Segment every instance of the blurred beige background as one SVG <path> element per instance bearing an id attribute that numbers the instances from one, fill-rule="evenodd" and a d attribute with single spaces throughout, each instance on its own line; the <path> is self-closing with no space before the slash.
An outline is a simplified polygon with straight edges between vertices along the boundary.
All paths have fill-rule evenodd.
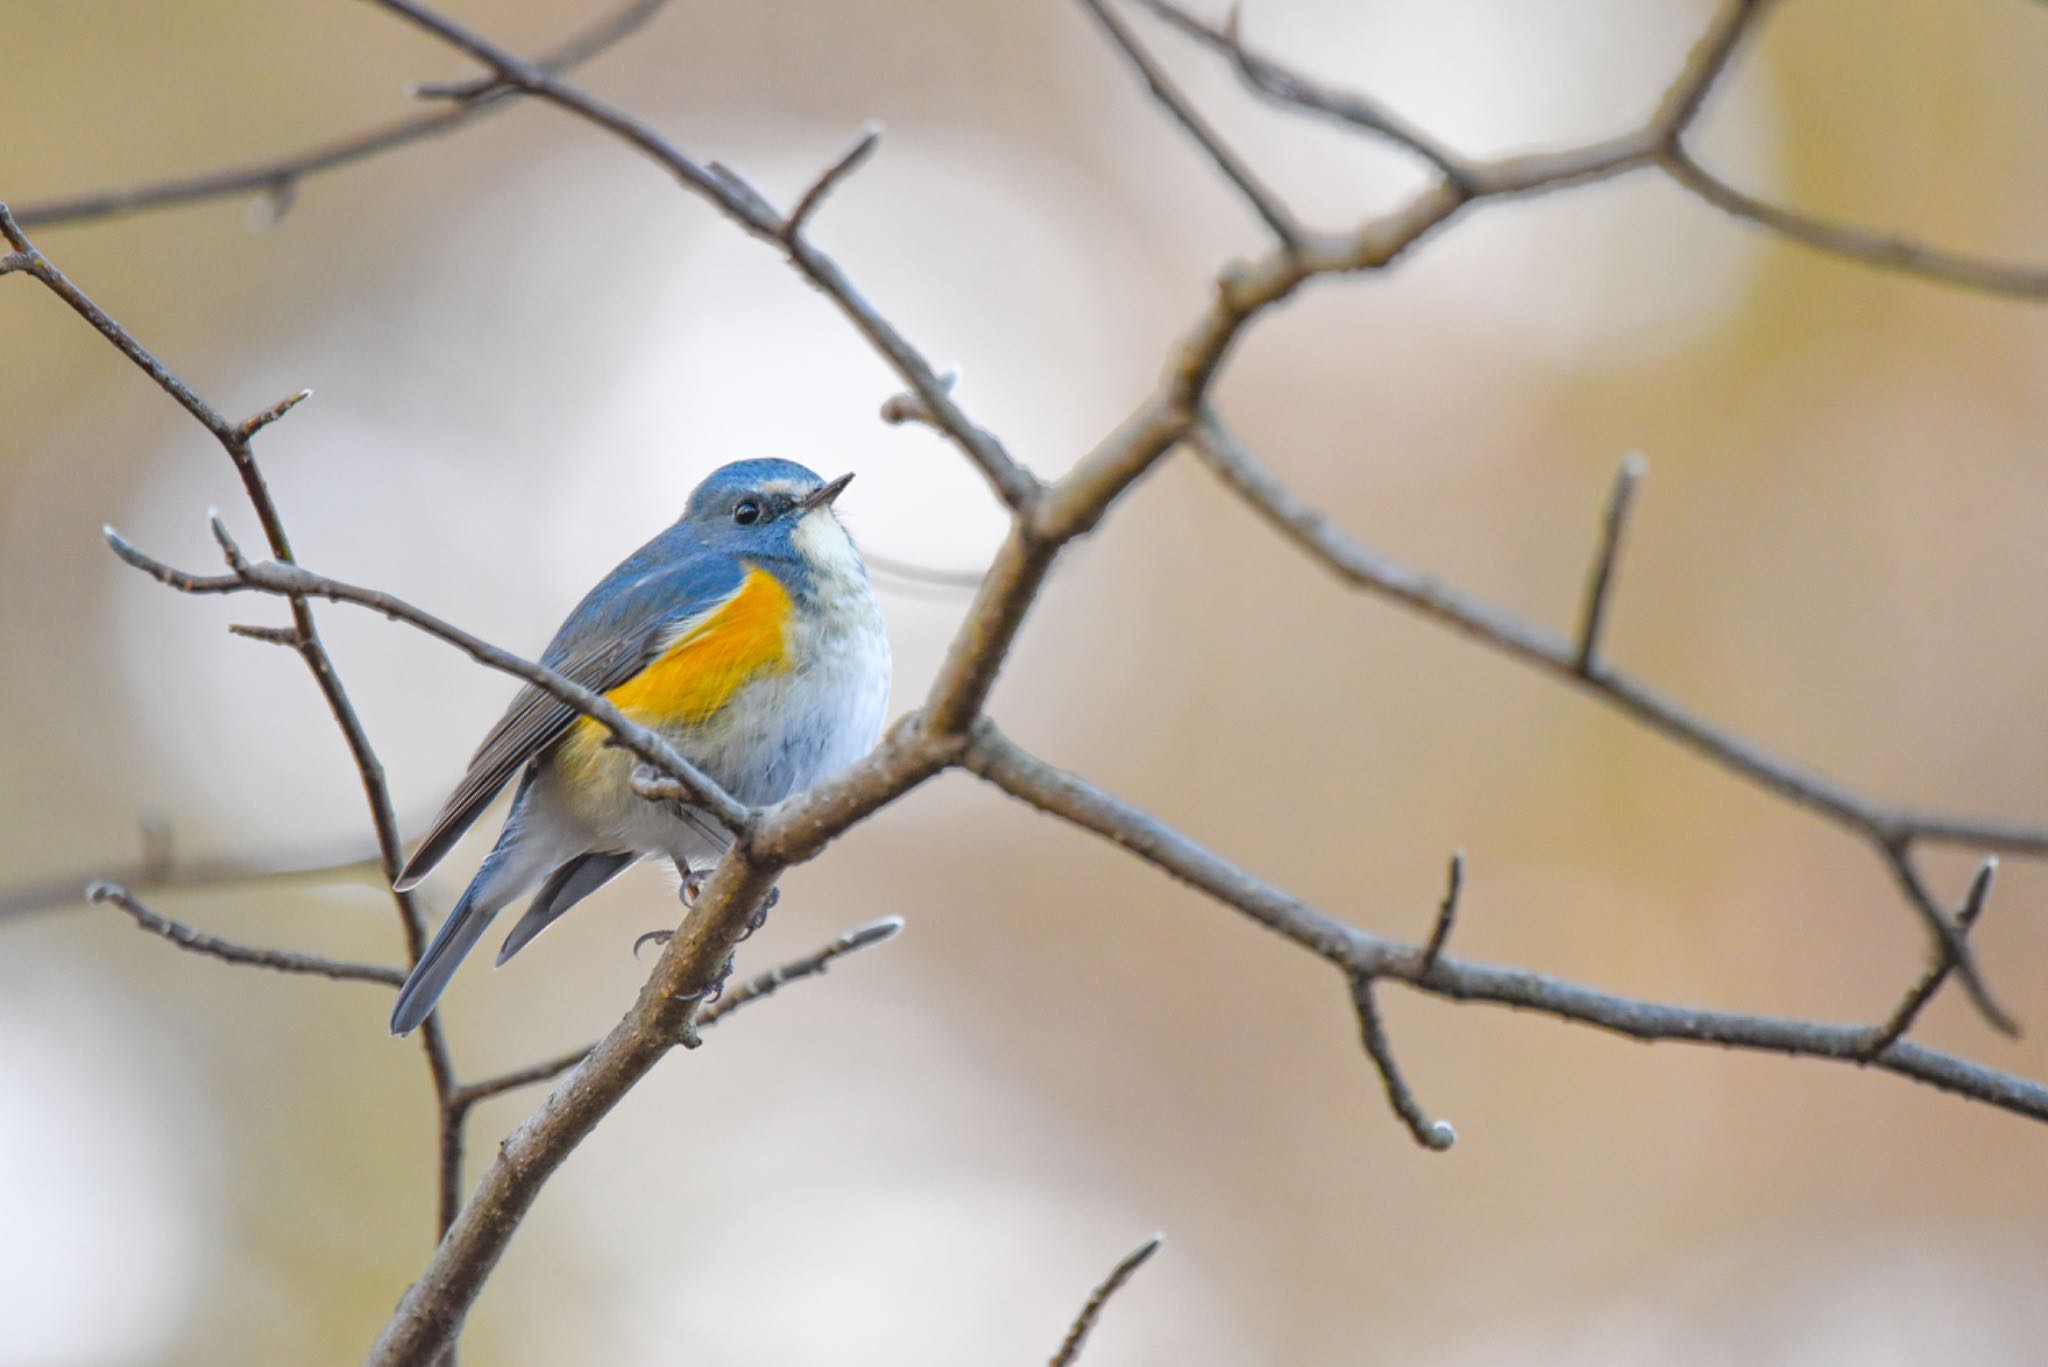
<path id="1" fill-rule="evenodd" d="M 1154 1228 L 1170 1242 L 1111 1311 L 1087 1360 L 1109 1364 L 2037 1362 L 2048 1323 L 2048 1134 L 2016 1119 L 1857 1070 L 1622 1041 L 1389 992 L 1396 1044 L 1423 1102 L 1460 1128 L 1453 1153 L 1424 1155 L 1390 1117 L 1329 970 L 1125 858 L 953 776 L 881 815 L 803 871 L 741 966 L 754 971 L 881 913 L 909 918 L 903 939 L 722 1027 L 708 1049 L 664 1064 L 552 1183 L 470 1321 L 469 1362 L 988 1363 L 1044 1360 L 1093 1281 Z M 2026 820 L 2045 816 L 2048 312 L 1877 274 L 1773 243 L 1647 178 L 1480 213 L 1385 280 L 1321 287 L 1256 329 L 1221 392 L 1251 442 L 1360 536 L 1525 613 L 1568 623 L 1612 468 L 1633 447 L 1651 459 L 1609 637 L 1615 660 L 1784 753 L 1885 796 Z M 592 579 L 663 524 L 715 463 L 765 453 L 861 474 L 843 508 L 872 550 L 938 567 L 978 565 L 1001 527 L 978 482 L 936 437 L 876 422 L 891 376 L 789 270 L 607 139 L 528 107 L 442 141 L 310 183 L 273 232 L 233 202 L 39 234 L 42 247 L 218 406 L 241 415 L 308 384 L 318 397 L 265 437 L 264 456 L 302 557 L 531 651 Z M 1042 600 L 995 701 L 1012 732 L 1337 913 L 1391 934 L 1424 931 L 1452 847 L 1473 861 L 1457 949 L 1648 996 L 1852 1020 L 1881 1017 L 1922 964 L 1921 935 L 1863 846 L 1521 669 L 1330 583 L 1182 460 L 1138 490 Z M 431 1121 L 418 1050 L 387 1038 L 379 989 L 277 978 L 175 953 L 108 912 L 66 905 L 0 928 L 0 1363 L 351 1362 L 430 1247 Z M 1138 399 L 1223 260 L 1259 245 L 1255 227 L 1067 3 L 675 4 L 584 79 L 786 199 L 870 116 L 891 132 L 815 233 L 920 346 L 963 369 L 960 398 L 1041 472 L 1057 473 Z M 109 521 L 162 555 L 207 565 L 206 507 L 254 533 L 219 449 L 52 298 L 0 284 L 0 882 L 133 861 L 142 818 L 168 819 L 185 856 L 332 845 L 364 830 L 356 779 L 297 660 L 220 631 L 275 606 L 182 600 L 117 568 L 96 534 Z M 1703 151 L 1734 180 L 1800 205 L 2015 259 L 2048 260 L 2048 11 L 1994 0 L 1788 0 L 1711 110 Z M 467 73 L 369 5 L 0 0 L 0 193 L 15 201 L 266 155 L 405 109 L 403 83 Z M 1691 0 L 1261 0 L 1248 32 L 1479 151 L 1555 143 L 1625 127 L 1646 111 L 1708 13 Z M 577 1043 L 613 1022 L 644 973 L 628 945 L 677 913 L 659 874 L 627 876 L 504 971 L 464 973 L 447 999 L 458 1058 L 471 1076 Z M 512 687 L 383 620 L 322 613 L 414 834 Z M 1418 174 L 1398 156 L 1253 107 L 1212 63 L 1147 26 L 1189 87 L 1307 214 L 1335 225 L 1394 202 Z M 1945 996 L 1920 1033 L 1999 1067 L 2048 1075 L 2048 875 L 2009 860 L 1979 939 L 1996 985 L 2034 1031 L 2007 1043 Z M 395 959 L 389 899 L 360 882 L 156 899 L 167 912 L 248 941 Z M 919 695 L 964 601 L 892 593 L 900 707 Z M 500 39 L 538 49 L 595 11 L 580 0 L 465 6 Z M 524 1093 L 476 1115 L 475 1156 L 538 1100 Z M 442 912 L 478 852 L 467 846 L 428 890 Z"/>

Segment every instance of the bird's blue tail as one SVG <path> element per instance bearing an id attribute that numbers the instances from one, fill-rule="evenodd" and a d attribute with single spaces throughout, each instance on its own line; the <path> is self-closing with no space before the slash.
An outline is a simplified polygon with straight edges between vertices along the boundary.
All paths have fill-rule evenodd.
<path id="1" fill-rule="evenodd" d="M 401 988 L 391 1015 L 390 1028 L 393 1035 L 408 1035 L 429 1016 L 456 971 L 482 935 L 503 902 L 484 903 L 478 896 L 489 870 L 488 864 L 470 885 L 438 931 Z"/>

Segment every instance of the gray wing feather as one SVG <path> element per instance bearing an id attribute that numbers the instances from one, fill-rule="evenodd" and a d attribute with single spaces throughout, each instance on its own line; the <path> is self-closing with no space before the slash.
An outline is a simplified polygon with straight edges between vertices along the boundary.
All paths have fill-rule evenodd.
<path id="1" fill-rule="evenodd" d="M 577 607 L 542 658 L 548 665 L 589 690 L 603 694 L 633 678 L 694 621 L 724 605 L 741 584 L 745 570 L 728 558 L 707 556 L 671 542 L 680 529 L 672 529 L 622 564 Z M 482 742 L 464 777 L 393 885 L 401 891 L 415 886 L 444 858 L 507 782 L 569 729 L 579 714 L 540 689 L 528 685 Z"/>

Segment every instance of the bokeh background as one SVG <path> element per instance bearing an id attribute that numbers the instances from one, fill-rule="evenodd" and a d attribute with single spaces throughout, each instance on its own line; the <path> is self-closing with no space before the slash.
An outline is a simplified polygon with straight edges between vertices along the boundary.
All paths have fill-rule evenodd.
<path id="1" fill-rule="evenodd" d="M 910 797 L 801 871 L 741 966 L 755 971 L 879 914 L 909 918 L 901 940 L 745 1015 L 658 1070 L 552 1183 L 470 1321 L 468 1359 L 496 1363 L 938 1363 L 1043 1361 L 1093 1281 L 1154 1228 L 1170 1242 L 1107 1316 L 1089 1360 L 1107 1364 L 2037 1362 L 2048 1327 L 2048 1134 L 2015 1118 L 1852 1069 L 1659 1046 L 1388 992 L 1394 1039 L 1424 1103 L 1460 1128 L 1454 1152 L 1424 1155 L 1390 1117 L 1328 968 L 1129 860 L 954 775 Z M 1630 448 L 1651 459 L 1609 637 L 1615 660 L 1760 741 L 1880 795 L 2019 819 L 2046 817 L 2048 312 L 1863 270 L 1773 242 L 1646 177 L 1474 215 L 1385 279 L 1317 288 L 1256 329 L 1220 390 L 1257 449 L 1363 538 L 1522 612 L 1568 624 L 1612 469 Z M 246 414 L 303 385 L 318 395 L 262 441 L 301 556 L 527 650 L 716 463 L 766 453 L 861 475 L 842 508 L 870 549 L 931 567 L 976 568 L 1001 529 L 979 482 L 936 436 L 875 421 L 895 383 L 834 312 L 773 257 L 612 142 L 541 108 L 512 109 L 444 140 L 310 183 L 274 229 L 240 202 L 40 233 L 45 250 L 224 411 Z M 1323 577 L 1183 459 L 1152 477 L 1050 585 L 994 700 L 1013 733 L 1342 916 L 1390 934 L 1425 930 L 1451 848 L 1473 861 L 1456 947 L 1638 994 L 1848 1020 L 1880 1018 L 1923 964 L 1922 937 L 1867 848 L 1565 690 Z M 381 989 L 268 976 L 177 953 L 108 911 L 66 903 L 0 924 L 0 1363 L 354 1361 L 430 1248 L 431 1119 L 418 1049 L 386 1037 Z M 1058 473 L 1137 402 L 1222 261 L 1260 245 L 1256 225 L 1158 115 L 1074 5 L 681 0 L 583 78 L 786 200 L 872 116 L 891 132 L 814 232 L 917 343 L 963 371 L 959 397 L 1042 473 Z M 144 822 L 166 822 L 184 860 L 365 846 L 357 780 L 297 659 L 221 631 L 276 605 L 183 600 L 115 566 L 97 528 L 204 567 L 208 506 L 257 539 L 220 450 L 95 335 L 28 282 L 0 287 L 0 869 L 10 884 L 134 863 Z M 1731 179 L 1792 203 L 2015 259 L 2048 260 L 2048 11 L 1994 0 L 1787 0 L 1712 106 L 1701 148 Z M 0 0 L 0 193 L 16 201 L 275 153 L 405 109 L 404 83 L 467 74 L 447 53 L 365 4 Z M 1248 34 L 1479 152 L 1556 144 L 1638 121 L 1708 16 L 1698 0 L 1261 0 Z M 629 943 L 677 914 L 661 875 L 635 870 L 499 973 L 478 962 L 447 998 L 452 1041 L 472 1077 L 578 1043 L 614 1022 L 644 974 Z M 416 834 L 512 685 L 382 619 L 331 608 L 321 618 Z M 1396 202 L 1420 177 L 1401 156 L 1255 107 L 1208 58 L 1145 26 L 1189 88 L 1306 215 L 1336 225 Z M 2048 1074 L 2048 875 L 2008 860 L 1979 939 L 1995 984 L 2035 1033 L 1999 1040 L 1952 993 L 1927 1012 L 1922 1037 L 2029 1075 Z M 245 940 L 391 961 L 400 951 L 389 899 L 364 877 L 155 898 L 167 912 Z M 921 694 L 965 598 L 890 589 L 899 710 Z M 462 12 L 535 51 L 597 12 L 586 0 L 502 0 Z M 474 1117 L 477 1156 L 539 1099 L 522 1093 Z M 427 887 L 438 915 L 481 850 L 473 839 Z M 1947 896 L 1968 876 L 1960 855 L 1933 865 Z"/>

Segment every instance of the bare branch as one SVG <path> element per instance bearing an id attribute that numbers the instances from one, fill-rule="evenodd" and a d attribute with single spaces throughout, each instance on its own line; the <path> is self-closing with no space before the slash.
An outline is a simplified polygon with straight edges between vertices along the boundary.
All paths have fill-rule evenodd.
<path id="1" fill-rule="evenodd" d="M 779 246 L 791 264 L 837 305 L 935 415 L 939 426 L 981 471 L 1001 500 L 1013 510 L 1031 505 L 1039 495 L 1038 480 L 1012 459 L 993 436 L 971 422 L 946 394 L 923 356 L 859 293 L 834 262 L 799 236 L 784 240 L 784 220 L 761 197 L 728 171 L 716 172 L 692 159 L 640 120 L 558 80 L 538 66 L 524 62 L 413 0 L 372 1 L 483 64 L 506 84 L 534 94 L 624 141 L 659 165 L 749 233 Z"/>
<path id="2" fill-rule="evenodd" d="M 1373 995 L 1373 979 L 1363 974 L 1352 977 L 1351 989 L 1364 1047 L 1381 1075 L 1390 1105 L 1421 1147 L 1436 1152 L 1448 1151 L 1456 1142 L 1456 1132 L 1448 1122 L 1430 1118 L 1419 1105 L 1398 1067 Z"/>
<path id="3" fill-rule="evenodd" d="M 1864 1057 L 1868 1060 L 1884 1053 L 1909 1032 L 1921 1011 L 1933 998 L 1955 967 L 1955 959 L 1945 952 L 1939 954 L 1921 978 L 1907 993 L 1893 1013 L 1874 1033 Z M 1999 862 L 1994 855 L 1983 862 L 1974 878 L 1956 920 L 1959 934 L 1967 934 L 1983 910 Z"/>
<path id="4" fill-rule="evenodd" d="M 138 926 L 186 950 L 234 964 L 258 967 L 288 973 L 324 977 L 340 981 L 365 981 L 395 988 L 403 982 L 405 974 L 397 968 L 344 961 L 300 952 L 244 946 L 195 929 L 150 910 L 118 884 L 98 880 L 84 889 L 85 900 L 95 905 L 113 905 L 128 914 Z"/>
<path id="5" fill-rule="evenodd" d="M 1244 500 L 1319 561 L 1352 585 L 1388 597 L 1510 656 L 1570 680 L 1640 722 L 1722 766 L 1863 835 L 1899 871 L 1898 848 L 1923 832 L 1913 814 L 1882 806 L 1825 777 L 1799 767 L 1695 715 L 1627 675 L 1606 666 L 1591 675 L 1580 671 L 1578 651 L 1554 634 L 1382 556 L 1348 537 L 1266 471 L 1237 439 L 1211 417 L 1195 431 L 1192 442 L 1200 455 Z M 1951 919 L 1919 891 L 1908 868 L 1901 877 L 1910 905 L 1952 958 L 1981 1014 L 2004 1034 L 2017 1033 L 2013 1019 L 1992 997 Z M 2048 833 L 1987 824 L 1975 830 L 1977 845 L 2010 851 L 2048 852 Z M 1948 839 L 1965 839 L 1969 824 L 1949 818 L 1939 826 Z"/>
<path id="6" fill-rule="evenodd" d="M 1640 453 L 1632 452 L 1625 456 L 1619 468 L 1606 510 L 1601 541 L 1589 577 L 1581 620 L 1576 667 L 1580 675 L 1591 675 L 1595 669 L 1598 645 L 1619 553 L 1635 492 L 1646 470 L 1646 461 Z"/>
<path id="7" fill-rule="evenodd" d="M 1660 162 L 1675 181 L 1723 212 L 1819 251 L 1858 262 L 1980 292 L 2029 299 L 2048 298 L 2048 269 L 2010 264 L 1935 249 L 1909 237 L 1821 219 L 1765 201 L 1736 188 L 1703 167 L 1682 144 L 1672 144 Z"/>
<path id="8" fill-rule="evenodd" d="M 1072 1324 L 1060 1347 L 1050 1361 L 1050 1367 L 1071 1367 L 1078 1360 L 1085 1342 L 1107 1304 L 1138 1270 L 1163 1245 L 1163 1235 L 1155 1234 L 1120 1261 L 1107 1277 L 1095 1288 Z"/>
<path id="9" fill-rule="evenodd" d="M 290 395 L 241 423 L 235 430 L 236 439 L 245 444 L 266 427 L 276 422 L 298 405 L 313 396 L 313 391 L 309 387 Z"/>
<path id="10" fill-rule="evenodd" d="M 806 977 L 822 975 L 833 960 L 885 942 L 901 931 L 904 920 L 892 916 L 855 928 L 812 953 L 758 975 L 700 1010 L 694 1023 L 699 1031 L 717 1023 L 743 1006 L 771 995 L 785 984 Z M 478 1102 L 523 1087 L 551 1080 L 584 1061 L 595 1045 L 583 1047 L 544 1061 L 459 1087 L 450 1103 L 465 1110 Z"/>
<path id="11" fill-rule="evenodd" d="M 750 1003 L 766 998 L 789 982 L 824 974 L 833 961 L 846 955 L 886 942 L 901 932 L 905 923 L 901 917 L 891 916 L 855 928 L 812 953 L 760 974 L 701 1009 L 696 1022 L 699 1028 L 706 1028 Z"/>
<path id="12" fill-rule="evenodd" d="M 1277 197 L 1229 148 L 1110 7 L 1111 0 L 1080 0 L 1148 87 L 1149 93 L 1194 141 L 1288 250 L 1298 251 L 1306 235 Z"/>
<path id="13" fill-rule="evenodd" d="M 1358 94 L 1330 87 L 1251 50 L 1242 41 L 1242 9 L 1234 4 L 1222 26 L 1205 21 L 1172 0 L 1135 0 L 1139 4 L 1172 27 L 1226 57 L 1249 89 L 1281 106 L 1323 117 L 1339 124 L 1383 138 L 1425 160 L 1461 190 L 1471 185 L 1471 172 L 1464 160 L 1420 129 L 1378 103 Z"/>
<path id="14" fill-rule="evenodd" d="M 1424 993 L 1460 1002 L 1481 1002 L 1531 1011 L 1643 1041 L 1671 1041 L 1867 1065 L 2035 1120 L 2048 1121 L 2048 1086 L 1902 1040 L 1874 1060 L 1864 1058 L 1872 1035 L 1867 1025 L 1840 1025 L 1636 1000 L 1526 970 L 1440 957 L 1425 970 L 1422 948 L 1399 943 L 1329 916 L 1225 859 L 1153 817 L 1076 776 L 1037 759 L 984 726 L 963 758 L 965 767 L 1026 804 L 1096 833 L 1351 975 L 1401 981 Z"/>
<path id="15" fill-rule="evenodd" d="M 608 700 L 550 669 L 507 652 L 394 596 L 314 574 L 294 564 L 272 561 L 246 565 L 241 570 L 218 576 L 199 576 L 175 569 L 135 547 L 110 527 L 102 533 L 119 558 L 168 586 L 191 595 L 208 595 L 254 591 L 297 600 L 320 598 L 357 605 L 415 627 L 459 649 L 482 664 L 521 679 L 606 727 L 620 744 L 669 777 L 677 786 L 658 795 L 665 797 L 686 797 L 735 833 L 746 833 L 754 823 L 752 810 L 738 802 L 679 754 L 661 735 L 630 720 Z"/>
<path id="16" fill-rule="evenodd" d="M 1426 975 L 1441 954 L 1452 932 L 1462 890 L 1465 865 L 1465 852 L 1461 849 L 1453 853 L 1448 870 L 1446 892 L 1439 906 L 1438 914 L 1424 949 L 1420 969 Z"/>
<path id="17" fill-rule="evenodd" d="M 878 145 L 884 131 L 880 122 L 870 121 L 863 128 L 849 148 L 808 187 L 789 216 L 781 234 L 786 244 L 793 244 L 800 237 L 809 218 L 838 185 L 864 162 Z"/>
<path id="18" fill-rule="evenodd" d="M 447 86 L 444 93 L 463 102 L 456 108 L 386 122 L 279 157 L 224 169 L 24 203 L 15 211 L 23 227 L 33 228 L 71 224 L 241 195 L 288 196 L 304 180 L 457 130 L 506 105 L 514 91 L 493 79 Z M 542 69 L 559 73 L 578 66 L 622 41 L 651 19 L 668 0 L 630 0 L 560 45 L 536 64 Z"/>
<path id="19" fill-rule="evenodd" d="M 378 864 L 374 850 L 364 840 L 277 853 L 266 859 L 238 855 L 185 859 L 176 853 L 167 827 L 145 822 L 143 854 L 139 860 L 109 873 L 104 863 L 91 870 L 42 878 L 0 890 L 0 921 L 58 906 L 75 906 L 82 888 L 95 881 L 111 882 L 137 894 L 171 890 L 188 891 L 301 880 L 314 881 L 350 874 L 375 874 Z"/>
<path id="20" fill-rule="evenodd" d="M 0 204 L 0 235 L 32 260 L 32 273 L 117 348 L 213 435 L 234 466 L 281 573 L 294 572 L 293 557 L 281 516 L 254 455 L 250 436 L 290 409 L 294 399 L 241 425 L 231 424 L 82 291 L 31 244 L 4 204 Z M 381 763 L 324 645 L 308 602 L 302 594 L 288 593 L 296 647 L 327 704 L 355 764 L 377 838 L 380 870 L 388 888 L 402 863 L 396 819 Z M 440 1025 L 431 1019 L 419 1036 L 441 1114 L 440 1228 L 447 1229 L 460 1198 L 461 1135 L 447 1119 L 446 1099 L 457 1084 L 454 1069 Z M 417 961 L 426 942 L 424 918 L 410 892 L 390 890 L 411 963 Z M 249 573 L 244 558 L 217 513 L 209 522 L 236 577 Z"/>

